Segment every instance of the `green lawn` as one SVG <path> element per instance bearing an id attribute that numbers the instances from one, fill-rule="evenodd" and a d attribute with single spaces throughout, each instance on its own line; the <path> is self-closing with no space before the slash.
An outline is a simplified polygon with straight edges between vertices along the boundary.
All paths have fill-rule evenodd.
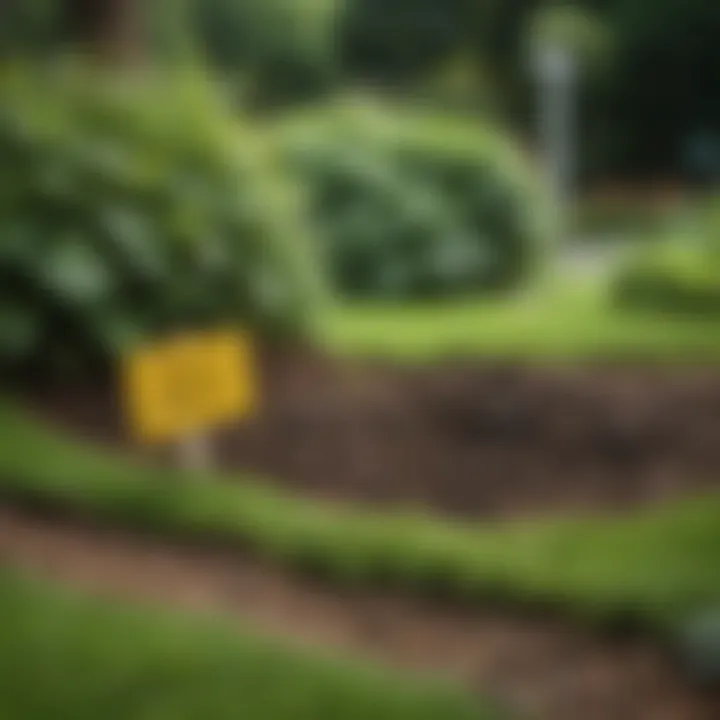
<path id="1" fill-rule="evenodd" d="M 0 717 L 9 720 L 478 720 L 498 716 L 480 710 L 477 700 L 437 683 L 386 673 L 330 657 L 317 656 L 230 631 L 218 620 L 194 618 L 157 609 L 92 600 L 68 591 L 18 578 L 0 568 Z"/>
<path id="2" fill-rule="evenodd" d="M 414 592 L 442 594 L 474 602 L 493 600 L 534 604 L 547 603 L 587 621 L 598 623 L 634 622 L 662 632 L 720 600 L 720 498 L 685 502 L 630 517 L 548 520 L 496 525 L 462 525 L 419 514 L 385 514 L 326 506 L 286 494 L 268 482 L 243 478 L 195 478 L 159 468 L 150 468 L 67 441 L 27 420 L 16 408 L 4 403 L 0 408 L 0 497 L 63 507 L 124 526 L 187 538 L 252 548 L 276 562 L 324 574 L 339 583 L 399 586 Z"/>
<path id="3" fill-rule="evenodd" d="M 494 359 L 528 360 L 536 363 L 548 360 L 641 360 L 649 362 L 704 362 L 720 360 L 720 332 L 714 319 L 693 319 L 625 312 L 612 308 L 603 286 L 580 286 L 563 281 L 556 286 L 542 289 L 522 299 L 481 300 L 411 307 L 377 303 L 364 305 L 336 307 L 327 313 L 322 326 L 322 342 L 339 354 L 406 361 L 430 361 L 446 358 L 476 357 Z"/>

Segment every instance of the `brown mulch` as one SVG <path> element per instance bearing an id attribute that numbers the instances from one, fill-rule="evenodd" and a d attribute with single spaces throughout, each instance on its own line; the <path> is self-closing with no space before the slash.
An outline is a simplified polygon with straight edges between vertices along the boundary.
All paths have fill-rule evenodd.
<path id="1" fill-rule="evenodd" d="M 529 720 L 713 720 L 720 717 L 719 694 L 691 686 L 669 656 L 642 639 L 608 639 L 559 621 L 464 609 L 400 595 L 374 592 L 343 592 L 236 553 L 165 545 L 161 541 L 0 508 L 0 562 L 103 596 L 154 603 L 195 612 L 222 615 L 230 621 L 291 642 L 360 657 L 400 669 L 439 675 L 493 698 Z"/>
<path id="2" fill-rule="evenodd" d="M 400 368 L 385 364 L 333 362 L 306 355 L 280 356 L 263 363 L 263 401 L 259 412 L 246 423 L 214 434 L 218 466 L 269 476 L 292 489 L 318 497 L 379 505 L 417 505 L 456 515 L 486 518 L 576 510 L 612 510 L 717 490 L 720 486 L 720 369 L 616 366 L 534 368 L 455 363 L 432 367 Z M 81 387 L 61 391 L 37 390 L 25 397 L 38 413 L 82 436 L 130 448 L 130 440 L 122 425 L 117 399 L 110 390 Z"/>

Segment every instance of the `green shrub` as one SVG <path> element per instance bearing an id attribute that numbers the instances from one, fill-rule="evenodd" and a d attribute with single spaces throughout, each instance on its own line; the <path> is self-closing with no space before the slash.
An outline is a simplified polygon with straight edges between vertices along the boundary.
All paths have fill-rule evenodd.
<path id="1" fill-rule="evenodd" d="M 291 168 L 300 176 L 310 196 L 324 258 L 337 291 L 348 296 L 414 298 L 511 288 L 530 276 L 549 233 L 547 207 L 519 150 L 494 129 L 414 109 L 390 109 L 364 104 L 342 104 L 298 116 L 280 126 L 281 143 Z"/>
<path id="2" fill-rule="evenodd" d="M 25 69 L 6 71 L 0 80 L 0 354 L 4 362 L 23 363 L 39 358 L 44 365 L 106 359 L 137 339 L 195 324 L 239 322 L 268 333 L 302 332 L 308 325 L 318 293 L 312 266 L 295 213 L 295 199 L 273 171 L 267 142 L 248 126 L 230 120 L 205 84 L 179 76 L 121 80 L 72 69 L 51 75 Z"/>
<path id="3" fill-rule="evenodd" d="M 711 315 L 720 314 L 720 224 L 716 209 L 711 208 L 701 210 L 699 223 L 676 232 L 670 232 L 658 243 L 645 248 L 622 269 L 615 281 L 614 296 L 617 303 L 626 308 L 670 314 Z"/>
<path id="4" fill-rule="evenodd" d="M 657 250 L 625 268 L 616 281 L 615 290 L 616 301 L 623 307 L 646 311 L 652 311 L 670 314 L 720 314 L 720 278 L 717 266 L 707 262 L 705 255 L 695 249 Z"/>

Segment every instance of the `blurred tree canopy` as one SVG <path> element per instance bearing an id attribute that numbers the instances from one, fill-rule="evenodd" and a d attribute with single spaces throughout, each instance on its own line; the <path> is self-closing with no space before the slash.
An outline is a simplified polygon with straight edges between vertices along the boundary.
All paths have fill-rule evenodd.
<path id="1" fill-rule="evenodd" d="M 6 55 L 23 50 L 27 50 L 38 53 L 43 52 L 53 47 L 58 37 L 58 30 L 60 26 L 59 3 L 55 0 L 3 0 L 0 4 L 0 56 Z"/>
<path id="2" fill-rule="evenodd" d="M 477 62 L 489 71 L 507 118 L 530 128 L 534 98 L 525 44 L 532 20 L 540 8 L 560 4 L 577 11 L 592 11 L 609 26 L 613 51 L 612 70 L 583 88 L 583 132 L 586 150 L 584 164 L 596 173 L 652 174 L 677 172 L 682 167 L 682 149 L 688 135 L 698 130 L 720 135 L 720 95 L 714 87 L 720 72 L 720 3 L 704 0 L 582 0 L 550 3 L 540 0 L 349 0 L 340 35 L 346 71 L 352 76 L 358 73 L 388 82 L 423 73 L 461 47 L 471 47 Z"/>
<path id="3" fill-rule="evenodd" d="M 608 150 L 614 152 L 619 168 L 626 171 L 660 172 L 675 169 L 681 162 L 682 149 L 687 136 L 701 128 L 720 137 L 720 94 L 717 90 L 717 79 L 720 75 L 720 4 L 701 0 L 602 0 L 614 22 L 618 49 L 617 66 L 614 74 L 609 121 L 623 133 Z"/>
<path id="4" fill-rule="evenodd" d="M 355 77 L 393 84 L 415 78 L 430 71 L 447 56 L 454 54 L 459 46 L 466 46 L 472 41 L 472 27 L 467 21 L 474 16 L 478 0 L 346 0 L 346 8 L 338 29 L 341 54 L 340 59 L 347 73 Z"/>
<path id="5" fill-rule="evenodd" d="M 720 136 L 720 96 L 715 87 L 720 70 L 720 3 L 704 0 L 576 0 L 566 5 L 595 12 L 606 24 L 611 34 L 612 56 L 610 71 L 583 89 L 585 161 L 595 172 L 629 175 L 676 174 L 683 166 L 682 150 L 688 136 L 699 130 Z M 478 29 L 478 48 L 495 72 L 511 115 L 528 118 L 528 88 L 522 51 L 522 35 L 529 19 L 544 4 L 538 0 L 487 0 L 483 23 Z"/>
<path id="6" fill-rule="evenodd" d="M 187 4 L 187 21 L 214 68 L 233 86 L 249 85 L 250 101 L 275 106 L 304 101 L 349 84 L 368 83 L 400 92 L 411 91 L 450 67 L 478 73 L 485 78 L 507 121 L 531 130 L 535 98 L 526 43 L 537 10 L 558 3 L 541 0 L 266 0 L 4 0 L 0 4 L 0 54 L 23 49 L 38 53 L 50 50 L 69 39 L 95 39 L 110 48 L 132 31 L 132 9 L 146 11 L 151 8 L 172 25 L 181 3 Z M 720 136 L 720 95 L 714 87 L 720 71 L 720 3 L 709 0 L 568 0 L 559 3 L 580 12 L 591 11 L 608 27 L 612 48 L 612 66 L 603 74 L 586 77 L 582 92 L 584 165 L 594 174 L 652 174 L 677 172 L 682 166 L 683 150 L 694 132 Z M 467 82 L 465 93 L 478 92 L 476 85 Z"/>
<path id="7" fill-rule="evenodd" d="M 233 80 L 241 79 L 250 84 L 249 92 L 252 99 L 261 103 L 283 104 L 287 102 L 302 101 L 328 88 L 339 80 L 336 76 L 336 26 L 341 0 L 207 0 L 188 0 L 191 10 L 191 22 L 212 65 Z"/>
<path id="8" fill-rule="evenodd" d="M 0 54 L 44 54 L 73 43 L 104 54 L 124 51 L 137 39 L 140 28 L 142 3 L 137 0 L 3 0 L 0 4 Z"/>

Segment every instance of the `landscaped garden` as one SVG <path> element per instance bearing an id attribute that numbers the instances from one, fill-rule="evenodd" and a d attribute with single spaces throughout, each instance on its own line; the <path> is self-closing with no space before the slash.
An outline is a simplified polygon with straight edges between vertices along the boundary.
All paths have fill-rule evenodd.
<path id="1" fill-rule="evenodd" d="M 690 200 L 644 224 L 619 221 L 623 250 L 597 272 L 576 275 L 565 256 L 589 241 L 565 236 L 541 165 L 495 112 L 463 109 L 419 92 L 401 62 L 392 80 L 407 92 L 340 92 L 315 33 L 331 25 L 322 2 L 301 23 L 288 7 L 216 0 L 186 4 L 188 25 L 160 21 L 166 52 L 191 25 L 206 43 L 206 61 L 127 54 L 124 2 L 94 18 L 81 3 L 55 3 L 75 30 L 74 45 L 103 55 L 93 61 L 59 53 L 53 16 L 13 9 L 17 37 L 0 34 L 0 715 L 15 719 L 268 720 L 356 718 L 712 720 L 720 711 L 720 372 L 720 220 L 714 200 Z M 127 362 L 161 341 L 215 329 L 240 332 L 251 340 L 255 404 L 245 416 L 205 430 L 205 464 L 178 465 L 184 436 L 162 444 L 141 443 L 128 410 Z M 242 69 L 253 69 L 242 108 L 224 91 Z M 372 34 L 370 1 L 351 3 L 354 31 Z M 370 62 L 353 35 L 354 61 Z M 498 76 L 509 89 L 516 80 L 509 66 Z M 625 17 L 629 67 L 633 23 Z M 383 59 L 388 74 L 399 54 Z"/>

